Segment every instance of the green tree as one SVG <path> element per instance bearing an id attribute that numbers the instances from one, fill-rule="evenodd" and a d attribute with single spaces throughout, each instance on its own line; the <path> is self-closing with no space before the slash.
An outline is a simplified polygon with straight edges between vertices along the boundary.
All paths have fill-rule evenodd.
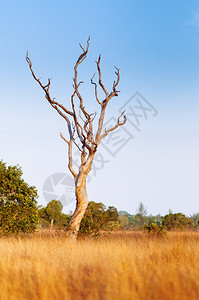
<path id="1" fill-rule="evenodd" d="M 46 212 L 50 220 L 51 227 L 52 225 L 53 227 L 54 222 L 59 220 L 61 218 L 61 214 L 63 207 L 63 206 L 60 201 L 56 200 L 53 200 L 49 202 L 46 208 Z"/>
<path id="2" fill-rule="evenodd" d="M 95 203 L 94 201 L 90 201 L 92 202 L 89 202 L 86 212 L 81 223 L 80 229 L 80 233 L 87 234 L 95 235 L 99 233 L 100 228 L 107 222 L 107 215 L 106 213 L 104 204 L 100 203 Z"/>
<path id="3" fill-rule="evenodd" d="M 184 215 L 185 214 L 180 213 L 172 214 L 174 213 L 169 213 L 169 214 L 163 217 L 162 221 L 162 225 L 166 227 L 168 231 L 169 230 L 180 230 L 189 229 L 193 228 L 193 221 Z"/>
<path id="4" fill-rule="evenodd" d="M 122 227 L 119 219 L 119 215 L 117 209 L 113 206 L 109 206 L 107 210 L 106 210 L 104 214 L 105 218 L 105 222 L 103 226 L 102 227 L 103 230 L 109 230 L 107 231 L 117 230 Z"/>
<path id="5" fill-rule="evenodd" d="M 46 212 L 46 207 L 39 207 L 39 213 L 38 211 L 39 218 L 39 222 L 41 227 L 48 227 L 50 222 L 49 217 Z"/>
<path id="6" fill-rule="evenodd" d="M 71 217 L 66 214 L 62 213 L 61 212 L 60 218 L 58 218 L 57 222 L 56 220 L 56 225 L 59 227 L 65 227 L 65 229 L 68 225 L 70 221 Z"/>
<path id="7" fill-rule="evenodd" d="M 133 224 L 135 228 L 140 229 L 144 226 L 145 223 L 148 223 L 147 210 L 146 208 L 142 202 L 140 202 L 140 203 L 137 210 L 137 214 L 131 217 L 130 218 L 130 223 L 132 226 Z"/>
<path id="8" fill-rule="evenodd" d="M 113 206 L 109 206 L 107 210 L 107 215 L 108 221 L 118 221 L 119 214 L 118 213 L 117 209 Z"/>
<path id="9" fill-rule="evenodd" d="M 137 214 L 143 217 L 145 217 L 147 214 L 147 210 L 143 203 L 141 201 L 137 210 Z"/>
<path id="10" fill-rule="evenodd" d="M 43 227 L 48 227 L 51 225 L 56 225 L 56 227 L 61 227 L 59 228 L 66 227 L 67 227 L 69 223 L 71 217 L 61 212 L 62 210 L 62 205 L 60 205 L 60 201 L 53 200 L 53 204 L 52 201 L 45 207 L 39 208 L 39 214 L 40 226 Z M 52 217 L 54 217 L 54 220 L 52 220 Z M 48 214 L 47 212 L 48 210 Z"/>
<path id="11" fill-rule="evenodd" d="M 30 232 L 34 231 L 37 225 L 38 221 L 38 211 L 36 199 L 38 197 L 36 188 L 28 185 L 22 178 L 23 173 L 19 166 L 8 166 L 2 161 L 0 161 L 0 229 L 2 233 L 7 234 L 17 233 L 24 232 Z"/>

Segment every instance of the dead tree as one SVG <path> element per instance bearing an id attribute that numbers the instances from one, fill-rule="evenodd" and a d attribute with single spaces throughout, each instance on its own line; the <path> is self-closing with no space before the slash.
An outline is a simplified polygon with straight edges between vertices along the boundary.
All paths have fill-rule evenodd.
<path id="1" fill-rule="evenodd" d="M 76 238 L 77 236 L 81 221 L 87 208 L 88 203 L 88 199 L 86 185 L 86 178 L 91 169 L 95 154 L 102 139 L 120 126 L 124 125 L 126 121 L 126 117 L 123 112 L 118 118 L 117 123 L 113 127 L 103 131 L 103 125 L 106 109 L 109 102 L 112 98 L 117 97 L 119 92 L 117 88 L 120 78 L 119 69 L 115 67 L 116 81 L 113 82 L 112 91 L 109 93 L 102 82 L 100 65 L 101 55 L 99 55 L 98 61 L 96 61 L 98 73 L 98 84 L 93 81 L 95 74 L 90 80 L 94 87 L 96 101 L 100 107 L 100 111 L 96 133 L 94 135 L 94 121 L 96 114 L 91 114 L 85 109 L 84 102 L 79 90 L 80 85 L 84 82 L 78 82 L 77 75 L 79 66 L 87 56 L 89 46 L 90 36 L 85 50 L 80 43 L 82 53 L 79 57 L 74 67 L 74 74 L 73 85 L 74 91 L 71 97 L 71 110 L 68 109 L 51 97 L 50 92 L 51 79 L 48 79 L 48 83 L 46 85 L 42 84 L 41 80 L 36 76 L 33 70 L 32 64 L 27 51 L 26 59 L 33 77 L 37 82 L 45 93 L 45 97 L 50 104 L 66 122 L 68 130 L 69 138 L 67 139 L 60 133 L 61 138 L 68 144 L 68 159 L 69 157 L 68 167 L 74 178 L 75 184 L 76 204 L 76 208 L 73 214 L 68 227 L 68 233 L 71 238 Z M 81 153 L 81 159 L 78 171 L 76 172 L 73 167 L 72 150 L 73 145 L 75 145 Z M 100 87 L 105 95 L 104 99 L 100 100 L 98 96 L 98 88 Z M 78 105 L 79 112 L 77 114 L 77 109 L 74 107 Z M 77 102 L 75 102 L 75 97 L 77 98 Z"/>

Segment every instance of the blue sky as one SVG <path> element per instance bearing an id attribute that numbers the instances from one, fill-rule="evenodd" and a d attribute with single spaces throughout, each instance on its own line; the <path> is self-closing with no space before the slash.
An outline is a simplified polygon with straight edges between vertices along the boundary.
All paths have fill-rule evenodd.
<path id="1" fill-rule="evenodd" d="M 102 72 L 104 82 L 109 89 L 114 79 L 113 65 L 119 66 L 121 74 L 120 96 L 112 102 L 107 113 L 107 122 L 112 116 L 117 117 L 120 108 L 133 95 L 138 91 L 157 109 L 158 113 L 154 118 L 151 112 L 141 123 L 141 131 L 134 134 L 129 121 L 124 128 L 134 136 L 113 158 L 102 146 L 100 152 L 110 161 L 94 174 L 88 185 L 89 200 L 100 202 L 134 213 L 140 201 L 144 203 L 151 213 L 167 213 L 170 209 L 176 212 L 180 211 L 188 214 L 199 211 L 199 154 L 199 1 L 153 1 L 65 1 L 61 0 L 55 1 L 9 1 L 0 0 L 0 67 L 0 99 L 1 103 L 0 116 L 0 157 L 9 164 L 19 164 L 23 168 L 25 181 L 36 186 L 39 192 L 39 203 L 46 205 L 42 192 L 44 182 L 52 173 L 67 172 L 67 148 L 58 136 L 60 131 L 66 134 L 65 124 L 45 101 L 43 93 L 32 79 L 25 58 L 27 49 L 33 62 L 35 71 L 43 81 L 52 76 L 52 95 L 67 106 L 72 92 L 73 65 L 80 53 L 79 42 L 85 45 L 88 35 L 92 36 L 87 60 L 83 63 L 78 75 L 85 83 L 82 92 L 86 99 L 86 107 L 91 111 L 98 109 L 93 97 L 93 87 L 89 85 L 89 80 L 96 70 L 95 61 L 100 53 L 102 54 Z M 74 208 L 74 203 L 64 208 L 67 211 Z"/>

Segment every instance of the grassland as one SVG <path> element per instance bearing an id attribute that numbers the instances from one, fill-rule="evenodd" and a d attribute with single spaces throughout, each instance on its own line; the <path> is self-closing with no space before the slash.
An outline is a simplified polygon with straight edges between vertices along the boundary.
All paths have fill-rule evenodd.
<path id="1" fill-rule="evenodd" d="M 116 233 L 96 239 L 89 238 L 73 243 L 60 236 L 34 235 L 28 238 L 0 238 L 0 299 L 5 300 L 20 299 L 69 299 L 73 300 L 84 299 L 119 299 L 146 300 L 151 299 L 168 300 L 199 299 L 199 233 L 171 233 L 165 238 L 155 238 L 146 236 L 141 232 L 133 233 Z"/>

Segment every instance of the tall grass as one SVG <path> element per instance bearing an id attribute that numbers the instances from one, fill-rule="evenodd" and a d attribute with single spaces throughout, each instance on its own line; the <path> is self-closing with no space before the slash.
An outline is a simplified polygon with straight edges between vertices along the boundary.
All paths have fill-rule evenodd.
<path id="1" fill-rule="evenodd" d="M 62 237 L 50 236 L 52 237 L 34 235 L 28 238 L 10 238 L 0 239 L 0 299 L 5 300 L 20 299 L 69 299 L 73 300 L 84 299 L 122 299 L 139 299 L 180 300 L 187 299 L 191 300 L 199 299 L 199 233 L 173 233 L 164 238 L 152 238 L 139 233 L 117 233 L 96 239 L 87 238 L 74 243 Z"/>

